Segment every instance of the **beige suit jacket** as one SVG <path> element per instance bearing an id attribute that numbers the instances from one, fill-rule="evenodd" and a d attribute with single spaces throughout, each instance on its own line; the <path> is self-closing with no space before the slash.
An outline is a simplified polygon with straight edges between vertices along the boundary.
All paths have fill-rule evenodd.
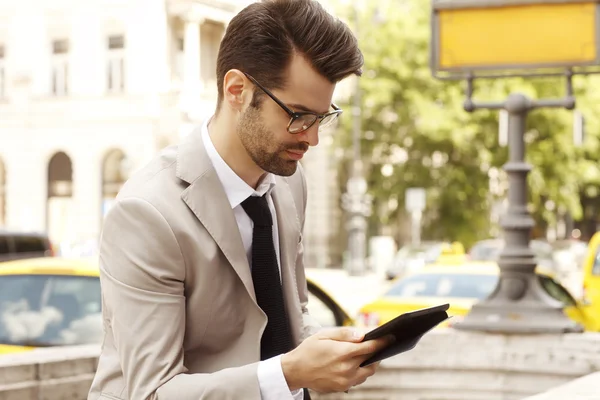
<path id="1" fill-rule="evenodd" d="M 257 304 L 248 262 L 234 214 L 221 183 L 207 155 L 198 128 L 178 147 L 168 148 L 126 183 L 105 220 L 100 249 L 100 276 L 102 288 L 105 337 L 97 370 L 88 399 L 167 400 L 261 400 L 256 368 L 260 359 L 260 338 L 268 320 Z M 287 311 L 296 345 L 319 328 L 307 313 L 307 287 L 304 273 L 302 235 L 306 203 L 306 182 L 300 166 L 290 178 L 278 177 L 272 194 L 279 228 L 282 283 Z"/>

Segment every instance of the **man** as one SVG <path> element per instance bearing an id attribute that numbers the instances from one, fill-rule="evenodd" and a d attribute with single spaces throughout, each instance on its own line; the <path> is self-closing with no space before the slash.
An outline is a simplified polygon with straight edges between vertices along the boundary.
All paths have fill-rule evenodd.
<path id="1" fill-rule="evenodd" d="M 341 112 L 331 101 L 336 82 L 349 75 L 359 73 L 363 60 L 354 37 L 345 25 L 327 14 L 317 2 L 306 0 L 272 0 L 251 4 L 231 20 L 220 47 L 217 64 L 218 104 L 215 115 L 177 148 L 168 148 L 127 182 L 106 218 L 100 249 L 100 261 L 105 337 L 97 371 L 88 399 L 173 400 L 258 400 L 303 399 L 303 387 L 320 392 L 339 392 L 361 383 L 375 372 L 375 366 L 360 368 L 359 364 L 384 345 L 384 340 L 361 343 L 362 336 L 344 328 L 320 331 L 306 311 L 307 289 L 304 275 L 302 233 L 306 203 L 306 185 L 299 161 L 310 146 L 317 145 L 319 128 L 335 119 Z"/>

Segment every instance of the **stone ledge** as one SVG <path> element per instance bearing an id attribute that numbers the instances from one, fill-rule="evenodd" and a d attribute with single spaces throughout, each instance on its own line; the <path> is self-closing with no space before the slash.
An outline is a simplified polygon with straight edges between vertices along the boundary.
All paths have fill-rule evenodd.
<path id="1" fill-rule="evenodd" d="M 314 400 L 386 400 L 390 399 L 409 400 L 519 400 L 567 383 L 573 380 L 600 370 L 600 334 L 534 335 L 517 335 L 511 336 L 444 330 L 438 330 L 425 335 L 413 351 L 383 361 L 378 373 L 361 386 L 351 390 L 349 394 L 321 395 L 315 394 Z M 100 349 L 97 345 L 40 349 L 30 352 L 0 357 L 0 400 L 79 400 L 85 398 L 96 368 Z M 527 400 L 580 400 L 569 392 L 555 397 L 535 397 Z M 576 385 L 562 389 L 576 393 Z M 592 397 L 580 397 L 585 400 L 600 399 Z"/>
<path id="2" fill-rule="evenodd" d="M 572 381 L 543 393 L 529 397 L 522 400 L 600 400 L 600 371 Z"/>
<path id="3" fill-rule="evenodd" d="M 314 400 L 374 400 L 378 399 L 421 400 L 518 400 L 566 383 L 587 374 L 600 370 L 600 334 L 530 335 L 505 335 L 437 330 L 424 336 L 414 350 L 381 362 L 380 370 L 363 385 L 350 391 L 348 395 L 314 395 Z M 567 396 L 560 400 L 572 400 Z"/>
<path id="4" fill-rule="evenodd" d="M 88 346 L 76 346 L 49 348 L 42 348 L 29 352 L 6 355 L 0 357 L 0 400 L 65 400 L 69 399 L 78 400 L 85 399 L 94 375 L 100 350 L 99 345 L 90 345 Z"/>
<path id="5" fill-rule="evenodd" d="M 44 363 L 65 361 L 70 360 L 93 359 L 97 359 L 100 353 L 100 346 L 96 345 L 84 345 L 80 346 L 69 346 L 59 347 L 39 348 L 33 351 L 11 354 L 4 355 L 0 357 L 0 368 L 12 367 L 22 365 L 40 364 Z"/>

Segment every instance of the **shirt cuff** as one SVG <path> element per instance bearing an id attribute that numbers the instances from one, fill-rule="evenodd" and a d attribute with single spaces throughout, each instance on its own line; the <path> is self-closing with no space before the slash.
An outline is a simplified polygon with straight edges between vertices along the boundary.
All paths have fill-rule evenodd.
<path id="1" fill-rule="evenodd" d="M 257 373 L 262 400 L 303 400 L 303 390 L 290 391 L 281 366 L 281 355 L 259 362 Z"/>

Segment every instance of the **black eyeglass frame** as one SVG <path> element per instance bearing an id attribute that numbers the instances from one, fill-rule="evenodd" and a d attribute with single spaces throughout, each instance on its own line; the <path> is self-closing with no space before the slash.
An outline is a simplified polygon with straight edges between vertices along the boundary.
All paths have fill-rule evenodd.
<path id="1" fill-rule="evenodd" d="M 326 118 L 333 115 L 334 117 L 326 124 L 320 126 L 328 126 L 343 113 L 343 110 L 333 103 L 330 104 L 333 111 L 323 114 L 307 111 L 298 112 L 294 111 L 287 106 L 270 91 L 263 86 L 255 79 L 250 75 L 244 72 L 244 75 L 266 94 L 290 116 L 290 120 L 287 127 L 287 131 L 292 134 L 298 134 L 307 130 L 314 125 L 317 121 L 321 121 Z M 304 129 L 292 132 L 290 128 L 293 122 L 306 115 L 311 115 L 316 117 L 312 123 L 304 128 Z"/>

